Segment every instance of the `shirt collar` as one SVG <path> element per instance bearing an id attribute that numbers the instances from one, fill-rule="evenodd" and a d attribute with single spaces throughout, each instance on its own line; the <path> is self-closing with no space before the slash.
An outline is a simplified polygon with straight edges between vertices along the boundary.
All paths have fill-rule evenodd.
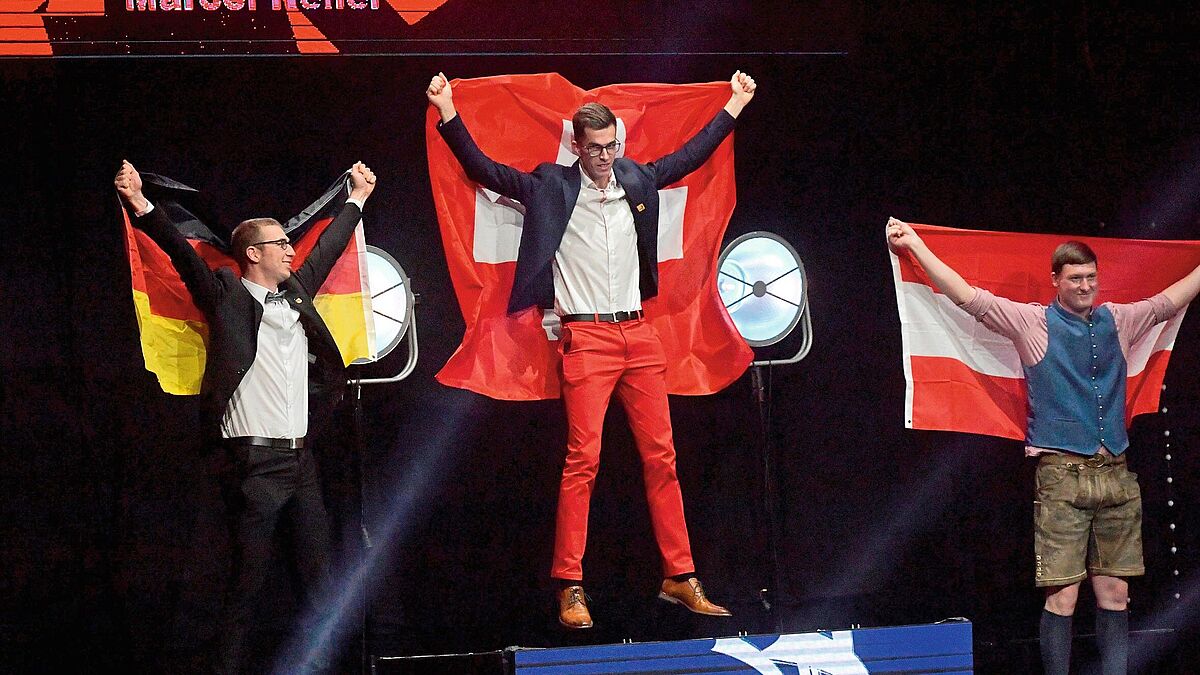
<path id="1" fill-rule="evenodd" d="M 242 276 L 241 281 L 243 285 L 259 303 L 265 306 L 265 302 L 267 294 L 273 291 L 247 279 Z"/>
<path id="2" fill-rule="evenodd" d="M 611 177 L 607 188 L 603 189 L 599 188 L 591 177 L 584 171 L 581 161 L 578 165 L 581 177 L 582 187 L 589 189 L 594 189 L 599 191 L 612 190 L 619 186 L 618 182 L 616 178 L 615 171 Z"/>
<path id="3" fill-rule="evenodd" d="M 1056 297 L 1051 303 L 1051 307 L 1061 316 L 1067 320 L 1084 323 L 1090 323 L 1094 317 L 1096 306 L 1092 307 L 1087 318 L 1081 317 L 1062 306 Z"/>

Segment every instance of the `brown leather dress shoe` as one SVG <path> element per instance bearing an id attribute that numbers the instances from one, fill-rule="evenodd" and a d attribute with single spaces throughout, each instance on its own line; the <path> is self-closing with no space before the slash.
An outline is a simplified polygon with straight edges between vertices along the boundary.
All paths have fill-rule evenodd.
<path id="1" fill-rule="evenodd" d="M 684 581 L 678 581 L 668 578 L 664 580 L 658 597 L 663 600 L 681 605 L 695 613 L 712 616 L 733 616 L 729 610 L 708 600 L 701 584 L 696 577 L 691 577 Z"/>
<path id="2" fill-rule="evenodd" d="M 560 589 L 557 593 L 559 604 L 559 621 L 563 626 L 573 629 L 582 629 L 591 628 L 593 624 L 587 605 L 587 597 L 582 587 L 577 584 Z"/>

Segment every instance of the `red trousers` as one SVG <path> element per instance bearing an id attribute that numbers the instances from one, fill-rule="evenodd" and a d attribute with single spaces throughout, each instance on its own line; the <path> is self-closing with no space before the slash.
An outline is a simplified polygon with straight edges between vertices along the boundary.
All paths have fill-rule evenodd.
<path id="1" fill-rule="evenodd" d="M 559 348 L 562 354 L 563 380 L 562 394 L 568 421 L 567 450 L 558 499 L 555 548 L 551 576 L 567 580 L 582 580 L 582 559 L 585 551 L 590 500 L 598 468 L 605 411 L 614 392 L 625 408 L 642 462 L 644 482 L 654 536 L 662 556 L 664 577 L 694 571 L 675 462 L 675 454 L 665 380 L 665 356 L 657 333 L 648 321 L 636 320 L 617 324 L 581 322 L 565 323 Z"/>

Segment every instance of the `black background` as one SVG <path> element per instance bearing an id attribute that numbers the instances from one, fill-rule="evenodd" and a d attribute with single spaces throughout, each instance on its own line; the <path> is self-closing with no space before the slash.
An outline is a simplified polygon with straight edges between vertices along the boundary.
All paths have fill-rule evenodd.
<path id="1" fill-rule="evenodd" d="M 345 573 L 360 559 L 357 464 L 363 465 L 362 512 L 374 543 L 365 580 L 375 653 L 423 654 L 548 645 L 923 623 L 961 615 L 974 621 L 980 672 L 1012 672 L 1035 636 L 1041 594 L 1032 587 L 1032 469 L 1018 442 L 903 429 L 899 324 L 882 232 L 887 217 L 962 227 L 1138 238 L 1198 238 L 1200 13 L 1111 3 L 1058 2 L 1054 8 L 850 4 L 638 3 L 638 9 L 453 0 L 394 40 L 342 50 L 392 53 L 333 57 L 132 58 L 1 61 L 7 155 L 0 297 L 0 643 L 12 669 L 193 668 L 211 634 L 229 551 L 212 458 L 199 443 L 194 401 L 163 394 L 142 366 L 112 179 L 122 158 L 205 191 L 227 226 L 253 214 L 290 218 L 354 161 L 363 159 L 381 178 L 366 211 L 367 238 L 400 259 L 420 296 L 421 361 L 407 382 L 363 391 L 364 451 L 355 452 L 349 416 L 330 428 L 321 455 Z M 659 572 L 632 441 L 620 410 L 610 411 L 585 566 L 597 627 L 585 636 L 563 635 L 554 625 L 547 575 L 565 428 L 559 402 L 504 403 L 438 385 L 432 377 L 456 347 L 463 330 L 439 242 L 424 151 L 425 84 L 437 70 L 454 77 L 555 71 L 585 89 L 618 82 L 724 80 L 737 68 L 753 74 L 761 88 L 735 132 L 739 199 L 727 237 L 762 228 L 785 236 L 801 254 L 809 276 L 815 347 L 805 362 L 769 372 L 772 445 L 779 461 L 781 582 L 773 615 L 762 611 L 757 591 L 770 583 L 761 513 L 759 414 L 746 377 L 716 396 L 672 398 L 680 472 L 697 566 L 712 596 L 736 613 L 724 622 L 684 616 L 653 601 Z M 1175 628 L 1175 636 L 1135 642 L 1135 663 L 1193 662 L 1198 542 L 1189 517 L 1200 503 L 1194 484 L 1200 336 L 1190 314 L 1178 338 L 1160 413 L 1135 422 L 1130 463 L 1143 479 L 1147 576 L 1132 583 L 1134 629 Z M 264 593 L 255 648 L 266 657 L 295 613 L 282 565 Z M 1084 592 L 1076 633 L 1090 633 L 1090 593 Z M 348 583 L 349 622 L 362 608 Z"/>

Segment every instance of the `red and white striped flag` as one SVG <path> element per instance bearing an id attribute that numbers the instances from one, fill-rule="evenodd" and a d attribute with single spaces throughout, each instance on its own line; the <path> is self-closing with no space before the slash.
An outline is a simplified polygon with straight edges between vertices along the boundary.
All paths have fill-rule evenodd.
<path id="1" fill-rule="evenodd" d="M 901 326 L 906 390 L 904 421 L 907 428 L 966 432 L 1024 440 L 1026 428 L 1026 399 L 1023 370 L 1012 342 L 984 327 L 940 292 L 907 251 L 898 256 L 894 250 L 890 254 Z M 1056 295 L 1050 279 L 1050 259 L 1055 246 L 1071 238 L 1087 244 L 1097 253 L 1101 302 L 1128 303 L 1152 296 L 1186 275 L 1200 262 L 1200 241 L 1153 241 L 970 230 L 911 224 L 933 252 L 971 284 L 1017 302 L 1050 303 Z M 1156 411 L 1169 357 L 1186 307 L 1170 320 L 1157 325 L 1132 345 L 1128 360 L 1127 425 L 1134 415 Z"/>

